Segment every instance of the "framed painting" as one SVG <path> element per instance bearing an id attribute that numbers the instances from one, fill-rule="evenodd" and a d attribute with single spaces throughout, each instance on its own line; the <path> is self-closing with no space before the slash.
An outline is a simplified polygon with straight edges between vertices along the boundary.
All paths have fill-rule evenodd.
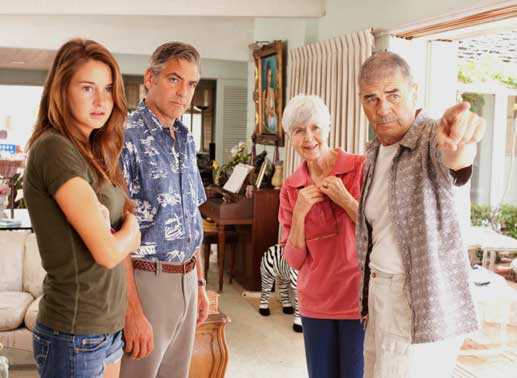
<path id="1" fill-rule="evenodd" d="M 255 131 L 257 143 L 262 144 L 284 146 L 284 135 L 282 127 L 282 114 L 284 103 L 284 86 L 286 42 L 280 41 L 274 41 L 253 51 L 255 66 L 255 91 L 254 96 L 256 108 L 256 127 Z"/>

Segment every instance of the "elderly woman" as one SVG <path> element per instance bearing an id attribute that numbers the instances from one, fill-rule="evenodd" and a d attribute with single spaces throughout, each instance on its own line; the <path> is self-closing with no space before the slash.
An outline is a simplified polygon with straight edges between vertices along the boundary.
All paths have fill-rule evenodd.
<path id="1" fill-rule="evenodd" d="M 286 181 L 281 192 L 279 219 L 282 226 L 282 242 L 285 256 L 289 264 L 299 271 L 297 290 L 303 327 L 307 365 L 310 378 L 363 378 L 363 343 L 364 333 L 360 318 L 358 298 L 360 279 L 355 243 L 355 224 L 362 179 L 364 157 L 350 154 L 339 148 L 330 149 L 327 142 L 330 123 L 330 114 L 322 99 L 316 96 L 298 95 L 289 101 L 283 114 L 283 127 L 296 151 L 304 160 L 300 166 Z"/>

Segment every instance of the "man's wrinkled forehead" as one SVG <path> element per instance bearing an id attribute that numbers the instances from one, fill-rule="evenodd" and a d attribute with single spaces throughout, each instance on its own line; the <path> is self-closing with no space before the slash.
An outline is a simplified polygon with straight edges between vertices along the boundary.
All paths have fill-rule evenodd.
<path id="1" fill-rule="evenodd" d="M 372 70 L 360 80 L 359 84 L 361 96 L 365 94 L 365 92 L 377 89 L 381 87 L 389 91 L 396 89 L 407 88 L 412 84 L 410 78 L 404 76 L 399 68 L 388 67 L 376 70 Z"/>

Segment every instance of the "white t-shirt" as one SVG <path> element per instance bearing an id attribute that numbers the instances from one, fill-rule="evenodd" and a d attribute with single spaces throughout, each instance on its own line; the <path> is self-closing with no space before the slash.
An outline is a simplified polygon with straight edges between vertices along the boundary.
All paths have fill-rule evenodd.
<path id="1" fill-rule="evenodd" d="M 366 219 L 372 228 L 372 234 L 373 248 L 370 257 L 370 261 L 369 265 L 370 269 L 390 274 L 404 274 L 405 272 L 401 255 L 394 237 L 393 226 L 390 217 L 388 198 L 389 194 L 389 190 L 390 172 L 393 160 L 399 148 L 399 143 L 388 146 L 380 146 L 374 170 L 374 174 L 365 205 L 365 213 Z"/>

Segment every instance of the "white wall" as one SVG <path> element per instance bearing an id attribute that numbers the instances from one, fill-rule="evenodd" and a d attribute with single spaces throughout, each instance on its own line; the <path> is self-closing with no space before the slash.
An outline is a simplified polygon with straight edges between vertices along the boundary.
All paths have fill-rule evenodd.
<path id="1" fill-rule="evenodd" d="M 319 20 L 319 38 L 323 40 L 339 35 L 372 27 L 378 30 L 387 30 L 401 27 L 412 22 L 454 14 L 460 11 L 475 11 L 484 7 L 499 4 L 511 3 L 509 1 L 493 0 L 435 0 L 431 1 L 397 0 L 388 1 L 378 0 L 326 0 L 326 15 Z"/>
<path id="2" fill-rule="evenodd" d="M 201 77 L 205 79 L 236 79 L 247 80 L 247 63 L 239 61 L 231 61 L 216 59 L 209 59 L 202 56 L 201 63 Z M 119 64 L 122 73 L 129 75 L 143 75 L 144 72 L 148 65 L 149 59 L 149 55 L 128 54 L 115 54 L 115 58 Z"/>

